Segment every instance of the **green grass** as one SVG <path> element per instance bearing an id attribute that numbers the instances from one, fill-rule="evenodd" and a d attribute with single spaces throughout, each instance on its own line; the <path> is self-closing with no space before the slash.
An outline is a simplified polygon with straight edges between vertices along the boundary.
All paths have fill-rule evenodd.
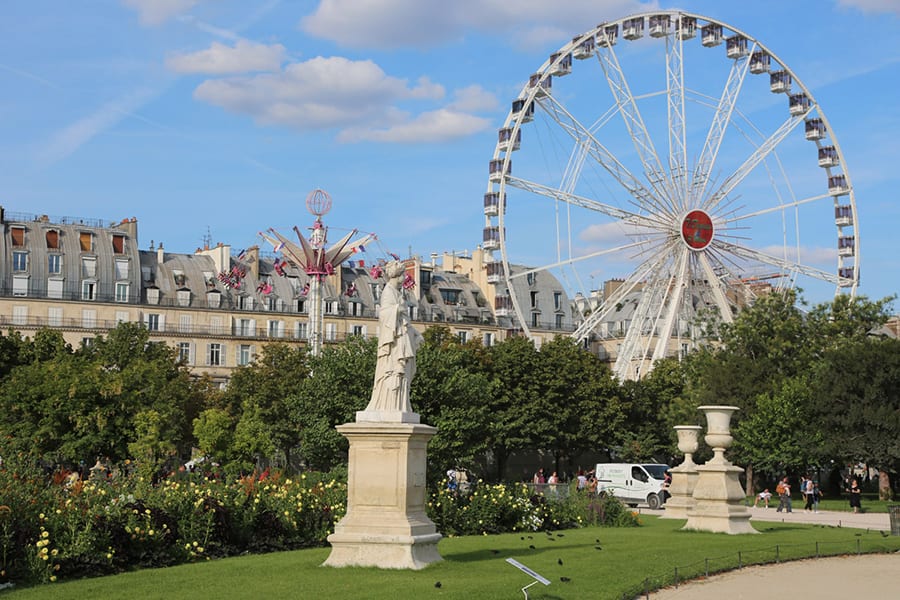
<path id="1" fill-rule="evenodd" d="M 862 512 L 867 513 L 888 513 L 888 506 L 900 504 L 900 500 L 888 501 L 878 500 L 864 495 L 861 500 Z M 821 499 L 819 505 L 820 510 L 844 512 L 853 512 L 849 505 L 849 499 L 838 497 L 827 497 Z M 795 494 L 792 498 L 793 510 L 802 510 L 806 500 Z M 778 500 L 777 495 L 770 499 L 770 506 L 778 507 Z M 754 497 L 747 497 L 750 507 L 754 502 Z"/>
<path id="2" fill-rule="evenodd" d="M 144 599 L 219 598 L 361 598 L 365 599 L 428 598 L 492 599 L 521 597 L 519 590 L 532 580 L 504 561 L 508 556 L 516 559 L 553 581 L 547 588 L 539 584 L 529 589 L 530 598 L 557 599 L 579 598 L 618 599 L 625 593 L 637 594 L 648 577 L 652 586 L 671 583 L 677 566 L 680 580 L 705 573 L 708 564 L 710 572 L 737 567 L 739 551 L 742 564 L 776 561 L 785 560 L 815 555 L 817 541 L 819 555 L 900 550 L 900 537 L 885 537 L 879 532 L 807 525 L 753 522 L 762 535 L 735 536 L 679 531 L 684 521 L 643 517 L 644 525 L 639 528 L 566 530 L 550 536 L 544 533 L 479 536 L 443 539 L 438 547 L 445 561 L 418 571 L 387 571 L 369 568 L 332 569 L 319 566 L 328 557 L 328 548 L 239 557 L 162 569 L 138 571 L 104 578 L 80 580 L 0 593 L 1 600 L 140 598 Z"/>

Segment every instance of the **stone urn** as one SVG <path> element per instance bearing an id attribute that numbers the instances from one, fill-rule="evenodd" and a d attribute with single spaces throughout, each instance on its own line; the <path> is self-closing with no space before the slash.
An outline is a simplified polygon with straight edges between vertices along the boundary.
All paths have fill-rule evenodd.
<path id="1" fill-rule="evenodd" d="M 728 464 L 723 453 L 732 446 L 733 440 L 730 429 L 730 424 L 733 413 L 740 409 L 735 406 L 706 405 L 698 407 L 705 414 L 707 421 L 707 432 L 704 438 L 707 444 L 713 449 L 714 457 L 710 460 L 710 464 Z"/>
<path id="2" fill-rule="evenodd" d="M 694 465 L 692 456 L 697 450 L 699 446 L 698 437 L 699 433 L 703 428 L 699 426 L 685 425 L 674 426 L 678 440 L 677 446 L 680 452 L 684 454 L 685 458 L 683 464 L 688 465 Z"/>

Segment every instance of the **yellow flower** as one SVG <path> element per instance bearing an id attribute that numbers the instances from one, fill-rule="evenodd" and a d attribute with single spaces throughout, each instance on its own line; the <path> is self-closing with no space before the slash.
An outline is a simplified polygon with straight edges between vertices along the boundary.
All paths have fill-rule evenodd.
<path id="1" fill-rule="evenodd" d="M 53 556 L 56 556 L 58 553 L 58 549 L 56 549 L 54 548 L 51 552 L 52 557 Z"/>
<path id="2" fill-rule="evenodd" d="M 38 518 L 42 520 L 46 518 L 45 517 L 44 513 L 40 513 Z"/>
<path id="3" fill-rule="evenodd" d="M 151 536 L 155 535 L 154 534 L 154 529 L 153 531 L 152 529 L 148 531 L 148 535 Z"/>
<path id="4" fill-rule="evenodd" d="M 57 579 L 57 578 L 54 574 L 52 577 L 51 575 L 49 579 L 51 582 L 55 582 Z"/>
<path id="5" fill-rule="evenodd" d="M 106 558 L 108 559 L 112 559 L 113 556 L 112 553 L 107 553 Z"/>
<path id="6" fill-rule="evenodd" d="M 49 557 L 45 554 L 42 554 L 41 557 L 42 560 L 47 561 Z"/>
<path id="7" fill-rule="evenodd" d="M 42 538 L 46 538 L 49 537 L 49 532 L 45 531 L 43 531 L 41 535 Z"/>

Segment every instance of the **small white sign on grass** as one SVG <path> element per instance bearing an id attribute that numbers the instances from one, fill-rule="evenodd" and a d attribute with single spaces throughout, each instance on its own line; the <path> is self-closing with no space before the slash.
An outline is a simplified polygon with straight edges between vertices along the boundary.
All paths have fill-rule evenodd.
<path id="1" fill-rule="evenodd" d="M 528 596 L 527 589 L 537 583 L 541 583 L 546 586 L 548 586 L 552 583 L 547 579 L 528 567 L 512 558 L 507 558 L 506 561 L 536 580 L 522 588 L 522 591 L 525 596 L 525 599 L 528 600 Z"/>

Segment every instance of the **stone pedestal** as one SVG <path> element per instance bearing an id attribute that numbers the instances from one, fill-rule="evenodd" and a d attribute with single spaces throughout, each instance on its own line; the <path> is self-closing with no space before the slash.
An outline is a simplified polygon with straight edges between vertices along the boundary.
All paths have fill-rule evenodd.
<path id="1" fill-rule="evenodd" d="M 692 496 L 695 505 L 687 509 L 688 519 L 683 529 L 735 534 L 758 533 L 750 524 L 751 511 L 744 505 L 744 491 L 739 481 L 739 476 L 743 469 L 731 464 L 724 456 L 725 450 L 730 447 L 733 441 L 730 431 L 730 416 L 739 408 L 732 406 L 700 406 L 706 415 L 708 427 L 705 441 L 713 449 L 714 457 L 704 465 L 695 468 L 699 474 Z"/>
<path id="2" fill-rule="evenodd" d="M 670 495 L 664 506 L 665 511 L 661 518 L 682 519 L 688 519 L 688 509 L 694 506 L 694 500 L 692 496 L 698 477 L 697 467 L 692 458 L 698 447 L 698 434 L 702 428 L 698 426 L 674 426 L 678 436 L 678 449 L 686 455 L 684 461 L 678 466 L 671 469 L 672 479 L 668 490 Z"/>
<path id="3" fill-rule="evenodd" d="M 441 561 L 436 544 L 442 537 L 426 514 L 426 446 L 437 430 L 433 427 L 419 424 L 417 413 L 414 424 L 397 417 L 387 421 L 369 421 L 338 425 L 337 430 L 349 440 L 348 503 L 346 516 L 336 525 L 334 533 L 327 538 L 333 548 L 324 565 L 336 567 L 351 566 L 369 566 L 394 569 L 420 569 L 431 563 Z M 402 416 L 416 413 L 397 413 Z M 356 417 L 368 415 L 364 411 Z"/>

